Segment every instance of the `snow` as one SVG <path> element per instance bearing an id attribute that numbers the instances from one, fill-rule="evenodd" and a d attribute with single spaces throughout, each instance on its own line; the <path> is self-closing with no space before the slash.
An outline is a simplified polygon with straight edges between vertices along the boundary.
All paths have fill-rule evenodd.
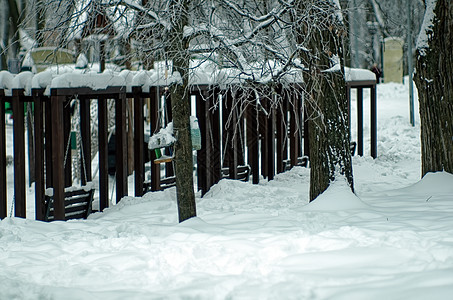
<path id="1" fill-rule="evenodd" d="M 47 223 L 26 219 L 8 217 L 0 222 L 0 299 L 349 299 L 450 299 L 453 291 L 453 175 L 443 172 L 428 174 L 420 181 L 420 126 L 417 118 L 415 128 L 409 125 L 408 84 L 378 84 L 378 159 L 367 156 L 353 158 L 355 194 L 349 191 L 344 181 L 338 180 L 312 203 L 308 203 L 309 169 L 296 167 L 270 181 L 262 180 L 259 185 L 223 179 L 202 198 L 197 194 L 197 217 L 178 224 L 175 188 L 146 194 L 143 198 L 127 197 L 101 213 L 94 213 L 86 220 Z M 369 104 L 364 100 L 365 155 L 369 154 Z M 356 103 L 352 100 L 352 137 L 356 136 Z M 8 167 L 8 198 L 14 186 L 11 180 L 12 167 Z M 10 129 L 7 133 L 7 152 L 12 153 L 12 135 Z M 27 216 L 33 216 L 33 200 L 27 209 Z M 368 99 L 369 91 L 364 90 L 364 99 Z"/>
<path id="2" fill-rule="evenodd" d="M 346 82 L 357 81 L 376 81 L 376 75 L 372 72 L 369 70 L 363 69 L 351 68 L 345 67 L 345 78 Z"/>
<path id="3" fill-rule="evenodd" d="M 150 138 L 149 140 L 148 147 L 149 150 L 166 147 L 172 145 L 176 140 L 175 136 L 174 138 L 173 123 L 169 122 L 165 128 L 161 128 L 158 133 L 153 134 Z"/>
<path id="4" fill-rule="evenodd" d="M 66 73 L 56 77 L 52 80 L 50 88 L 65 88 L 88 87 L 94 90 L 100 90 L 105 89 L 109 86 L 120 87 L 126 85 L 124 77 L 107 73 L 101 74 L 94 73 L 82 74 Z"/>
<path id="5" fill-rule="evenodd" d="M 24 72 L 22 72 L 16 75 L 12 81 L 12 89 L 24 89 L 24 95 L 30 95 L 32 78 L 33 78 L 33 73 L 28 71 Z"/>
<path id="6" fill-rule="evenodd" d="M 8 90 L 12 89 L 13 84 L 12 86 L 13 80 L 15 75 L 7 71 L 0 71 L 0 88 L 3 89 Z"/>
<path id="7" fill-rule="evenodd" d="M 437 0 L 429 0 L 425 1 L 425 12 L 423 21 L 419 35 L 416 44 L 416 48 L 422 56 L 426 55 L 426 51 L 429 47 L 429 40 L 432 39 L 435 14 L 434 10 L 436 6 Z"/>

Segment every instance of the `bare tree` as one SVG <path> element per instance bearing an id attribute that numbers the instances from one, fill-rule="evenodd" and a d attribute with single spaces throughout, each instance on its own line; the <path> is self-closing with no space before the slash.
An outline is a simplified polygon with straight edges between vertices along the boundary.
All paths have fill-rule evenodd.
<path id="1" fill-rule="evenodd" d="M 421 136 L 422 164 L 422 176 L 428 172 L 443 171 L 453 173 L 453 79 L 452 75 L 453 61 L 452 49 L 453 45 L 453 2 L 446 0 L 427 0 L 425 17 L 418 41 L 416 53 L 416 73 L 414 77 L 418 90 L 420 106 Z"/>
<path id="2" fill-rule="evenodd" d="M 196 215 L 192 173 L 192 150 L 190 131 L 189 81 L 193 71 L 202 63 L 191 67 L 191 60 L 195 57 L 202 62 L 208 60 L 214 62 L 219 69 L 234 69 L 234 77 L 242 79 L 243 88 L 255 91 L 257 84 L 267 83 L 272 87 L 280 85 L 305 95 L 305 106 L 311 116 L 311 133 L 317 142 L 312 142 L 312 176 L 311 199 L 313 199 L 339 176 L 344 176 L 352 189 L 352 174 L 347 125 L 345 85 L 344 81 L 342 43 L 344 32 L 340 10 L 335 1 L 303 0 L 280 1 L 272 0 L 245 1 L 241 0 L 196 0 L 149 1 L 115 0 L 108 1 L 92 0 L 81 1 L 73 6 L 71 1 L 49 1 L 53 3 L 47 7 L 75 7 L 68 13 L 63 13 L 55 20 L 46 23 L 45 29 L 62 42 L 68 43 L 70 35 L 74 36 L 90 23 L 88 12 L 93 16 L 93 7 L 106 12 L 110 20 L 103 25 L 113 31 L 121 27 L 123 36 L 131 37 L 135 48 L 142 60 L 164 60 L 172 79 L 169 88 L 171 95 L 174 129 L 177 140 L 174 149 L 179 220 L 183 221 Z M 305 74 L 305 83 L 298 82 L 298 87 L 288 86 L 288 75 Z M 249 98 L 243 108 L 249 105 L 260 105 L 259 97 Z M 282 98 L 271 97 L 271 106 L 276 107 L 281 103 Z"/>

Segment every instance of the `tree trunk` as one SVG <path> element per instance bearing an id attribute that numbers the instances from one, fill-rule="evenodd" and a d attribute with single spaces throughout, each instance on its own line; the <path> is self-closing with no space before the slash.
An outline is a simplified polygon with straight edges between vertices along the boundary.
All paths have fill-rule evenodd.
<path id="1" fill-rule="evenodd" d="M 171 93 L 173 124 L 174 133 L 176 140 L 174 147 L 174 156 L 177 196 L 179 221 L 181 222 L 192 217 L 196 216 L 196 211 L 195 198 L 193 184 L 193 169 L 192 146 L 190 131 L 190 98 L 189 81 L 188 77 L 190 56 L 188 52 L 189 43 L 183 36 L 183 29 L 188 23 L 188 11 L 189 1 L 182 1 L 171 4 L 177 7 L 169 8 L 174 14 L 172 21 L 172 28 L 169 32 L 168 38 L 171 43 L 171 48 L 168 52 L 169 58 L 173 65 L 173 73 L 178 72 L 181 76 L 183 82 L 178 82 L 172 85 L 170 89 Z"/>
<path id="2" fill-rule="evenodd" d="M 310 48 L 313 52 L 305 53 L 304 61 L 308 63 L 309 71 L 305 75 L 307 86 L 307 93 L 304 104 L 308 114 L 311 118 L 309 122 L 310 164 L 310 201 L 314 200 L 318 195 L 325 191 L 333 181 L 343 178 L 353 191 L 353 179 L 348 118 L 348 100 L 346 94 L 346 86 L 344 76 L 344 69 L 343 42 L 344 30 L 343 25 L 336 16 L 335 7 L 322 1 L 314 1 L 319 4 L 318 13 L 320 13 L 314 21 L 319 23 L 310 34 Z M 335 69 L 331 67 L 335 59 L 336 63 Z"/>
<path id="3" fill-rule="evenodd" d="M 7 0 L 2 0 L 4 1 L 0 2 L 3 7 L 3 11 L 2 11 L 1 15 L 3 19 L 2 22 L 2 26 L 1 30 L 2 40 L 0 44 L 0 70 L 6 70 L 8 69 L 7 60 L 7 51 L 9 40 L 9 36 L 10 26 L 8 18 L 9 14 L 9 5 L 7 5 Z"/>
<path id="4" fill-rule="evenodd" d="M 19 11 L 17 4 L 15 0 L 8 0 L 10 16 L 11 27 L 10 30 L 11 41 L 9 46 L 11 51 L 12 55 L 13 58 L 17 58 L 20 48 L 19 27 L 23 19 L 23 16 Z"/>
<path id="5" fill-rule="evenodd" d="M 426 28 L 428 39 L 427 48 L 418 48 L 416 52 L 416 72 L 414 79 L 418 89 L 421 129 L 422 175 L 423 177 L 427 172 L 444 171 L 453 173 L 453 76 L 452 72 L 453 66 L 453 2 L 448 0 L 437 0 L 432 28 Z"/>

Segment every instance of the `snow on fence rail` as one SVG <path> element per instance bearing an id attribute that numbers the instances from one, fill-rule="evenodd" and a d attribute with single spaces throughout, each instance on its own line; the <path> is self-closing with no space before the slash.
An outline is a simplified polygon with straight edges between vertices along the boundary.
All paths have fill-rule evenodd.
<path id="1" fill-rule="evenodd" d="M 107 99 L 115 99 L 116 181 L 115 189 L 117 202 L 128 193 L 126 160 L 127 156 L 126 123 L 126 99 L 133 99 L 134 109 L 132 113 L 134 120 L 134 140 L 135 196 L 142 196 L 145 189 L 145 158 L 155 159 L 155 152 L 145 153 L 144 126 L 145 121 L 143 111 L 145 99 L 149 99 L 150 133 L 159 131 L 159 113 L 164 107 L 171 121 L 170 98 L 163 87 L 182 80 L 177 73 L 169 75 L 158 69 L 154 71 L 131 71 L 96 73 L 79 71 L 57 74 L 47 71 L 36 74 L 25 72 L 15 75 L 1 70 L 0 75 L 0 218 L 6 217 L 6 152 L 4 109 L 6 103 L 11 103 L 13 107 L 14 154 L 15 216 L 26 217 L 25 169 L 24 102 L 34 102 L 35 176 L 35 218 L 44 221 L 44 204 L 45 188 L 53 187 L 55 219 L 64 220 L 64 188 L 72 185 L 72 170 L 69 162 L 71 153 L 66 150 L 70 136 L 71 115 L 68 102 L 75 97 L 80 101 L 80 127 L 84 160 L 81 167 L 87 175 L 82 180 L 82 184 L 92 181 L 91 158 L 90 103 L 96 100 L 98 105 L 99 157 L 99 210 L 106 208 L 109 201 Z M 256 103 L 257 92 L 249 93 L 241 89 L 242 74 L 232 70 L 226 71 L 209 70 L 206 66 L 203 73 L 191 75 L 191 96 L 194 100 L 202 138 L 202 148 L 197 151 L 197 185 L 203 195 L 222 178 L 222 169 L 229 168 L 229 178 L 236 179 L 238 167 L 249 164 L 253 183 L 258 183 L 260 176 L 272 180 L 275 174 L 285 171 L 288 165 L 296 166 L 303 155 L 308 155 L 308 125 L 303 115 L 301 93 L 295 92 L 297 85 L 280 93 L 282 107 L 278 110 L 270 105 L 270 91 L 263 86 L 258 96 L 261 107 L 249 103 Z M 362 88 L 372 88 L 372 103 L 376 103 L 375 82 L 369 73 L 348 68 L 348 89 L 357 88 L 359 97 Z M 162 171 L 159 165 L 151 164 L 151 191 L 161 190 L 160 182 Z M 164 165 L 166 177 L 174 176 L 171 162 Z M 244 109 L 240 112 L 236 101 L 245 101 Z M 376 134 L 372 135 L 372 156 L 376 155 L 373 144 Z M 297 73 L 291 80 L 302 79 Z M 359 154 L 361 154 L 361 141 L 359 136 Z"/>

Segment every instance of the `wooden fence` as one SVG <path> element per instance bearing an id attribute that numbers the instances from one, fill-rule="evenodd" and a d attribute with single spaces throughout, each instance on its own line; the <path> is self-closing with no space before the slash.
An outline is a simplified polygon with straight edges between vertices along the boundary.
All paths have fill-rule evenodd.
<path id="1" fill-rule="evenodd" d="M 84 158 L 81 167 L 88 177 L 82 176 L 82 185 L 92 180 L 91 160 L 90 100 L 96 100 L 98 105 L 99 183 L 99 207 L 101 211 L 107 207 L 109 193 L 108 156 L 107 99 L 115 100 L 115 119 L 116 167 L 115 186 L 117 202 L 128 193 L 127 178 L 126 99 L 134 99 L 134 140 L 135 196 L 142 196 L 144 192 L 145 174 L 144 123 L 144 105 L 148 98 L 151 123 L 150 133 L 158 132 L 159 126 L 159 99 L 166 102 L 167 113 L 171 121 L 170 100 L 164 89 L 151 86 L 147 92 L 139 86 L 133 87 L 130 93 L 122 86 L 112 86 L 101 90 L 88 88 L 53 88 L 49 96 L 44 95 L 44 89 L 31 89 L 31 96 L 25 96 L 23 90 L 17 89 L 12 90 L 12 96 L 5 96 L 4 90 L 0 89 L 0 218 L 7 217 L 6 154 L 4 107 L 7 101 L 13 106 L 14 162 L 14 184 L 15 216 L 26 218 L 25 144 L 24 131 L 24 102 L 34 102 L 35 176 L 35 219 L 44 220 L 45 209 L 44 204 L 45 188 L 53 188 L 55 220 L 64 220 L 64 188 L 72 185 L 71 152 L 65 149 L 70 137 L 71 115 L 69 101 L 76 95 L 80 102 L 80 127 L 82 143 L 81 151 Z M 308 154 L 308 124 L 303 115 L 303 93 L 293 92 L 297 88 L 281 90 L 275 95 L 262 88 L 259 104 L 255 100 L 257 95 L 235 85 L 223 90 L 217 86 L 197 85 L 191 87 L 191 97 L 195 99 L 197 116 L 201 132 L 202 144 L 201 150 L 197 151 L 197 184 L 203 195 L 222 178 L 222 170 L 228 169 L 229 178 L 236 179 L 238 166 L 249 165 L 253 184 L 258 184 L 261 176 L 271 181 L 275 175 L 301 163 L 301 157 Z M 151 164 L 151 191 L 161 190 L 161 165 Z M 376 104 L 375 84 L 368 82 L 365 86 L 358 83 L 348 84 L 348 93 L 353 88 L 372 87 L 372 109 Z M 376 127 L 375 122 L 372 126 L 372 156 L 376 158 Z M 171 162 L 165 165 L 165 176 L 174 176 Z M 148 154 L 151 160 L 156 158 L 153 151 Z M 276 106 L 274 97 L 278 97 L 281 105 Z M 375 109 L 371 120 L 377 122 Z M 359 134 L 359 155 L 362 141 Z"/>

